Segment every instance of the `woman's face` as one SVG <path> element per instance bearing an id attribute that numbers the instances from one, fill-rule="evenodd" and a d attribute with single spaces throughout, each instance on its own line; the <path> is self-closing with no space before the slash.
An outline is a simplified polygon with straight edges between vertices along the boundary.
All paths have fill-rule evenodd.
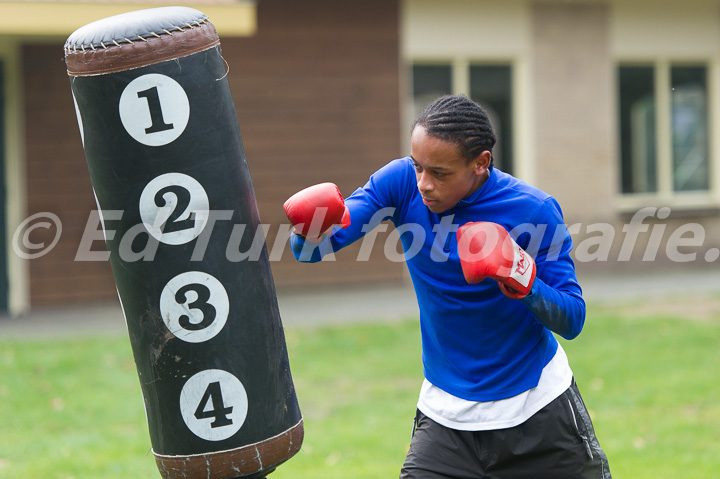
<path id="1" fill-rule="evenodd" d="M 411 155 L 416 171 L 417 187 L 422 197 L 424 203 L 432 212 L 437 214 L 442 213 L 456 206 L 462 199 L 466 198 L 476 191 L 485 181 L 489 174 L 488 170 L 491 155 L 489 151 L 485 151 L 476 158 L 470 161 L 461 154 L 459 146 L 454 143 L 445 141 L 428 134 L 424 127 L 418 125 L 414 129 L 411 136 Z"/>

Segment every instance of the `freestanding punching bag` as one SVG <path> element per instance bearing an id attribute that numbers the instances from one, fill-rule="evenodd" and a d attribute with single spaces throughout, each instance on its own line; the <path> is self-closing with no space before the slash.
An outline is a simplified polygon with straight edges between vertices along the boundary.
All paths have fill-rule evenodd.
<path id="1" fill-rule="evenodd" d="M 91 23 L 74 32 L 65 43 L 65 57 L 90 176 L 141 385 L 153 452 L 163 479 L 224 479 L 240 477 L 262 478 L 301 449 L 303 424 L 291 377 L 286 346 L 265 245 L 258 259 L 236 260 L 226 253 L 229 239 L 241 233 L 238 251 L 249 251 L 259 225 L 258 211 L 217 34 L 205 14 L 186 7 L 165 7 L 127 13 Z"/>

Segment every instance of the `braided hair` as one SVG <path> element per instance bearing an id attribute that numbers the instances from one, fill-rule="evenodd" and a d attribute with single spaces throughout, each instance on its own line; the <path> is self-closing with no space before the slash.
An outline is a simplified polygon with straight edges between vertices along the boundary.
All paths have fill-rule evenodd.
<path id="1" fill-rule="evenodd" d="M 413 130 L 418 126 L 422 126 L 428 134 L 439 139 L 456 144 L 460 149 L 462 156 L 471 161 L 484 151 L 491 151 L 496 142 L 496 136 L 486 111 L 480 105 L 466 97 L 446 95 L 439 98 L 426 107 L 413 124 Z"/>

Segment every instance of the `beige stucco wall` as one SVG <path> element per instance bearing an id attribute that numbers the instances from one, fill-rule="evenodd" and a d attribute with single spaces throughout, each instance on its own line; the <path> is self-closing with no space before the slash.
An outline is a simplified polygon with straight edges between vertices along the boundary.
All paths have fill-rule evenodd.
<path id="1" fill-rule="evenodd" d="M 613 214 L 612 206 L 617 170 L 612 152 L 613 138 L 612 125 L 613 81 L 608 38 L 609 13 L 606 5 L 576 5 L 539 3 L 532 6 L 532 67 L 534 111 L 536 185 L 556 197 L 562 206 L 567 220 L 571 222 L 582 220 L 605 221 Z"/>
<path id="2" fill-rule="evenodd" d="M 616 0 L 611 3 L 610 41 L 612 54 L 617 58 L 655 59 L 659 56 L 667 58 L 677 57 L 686 58 L 717 58 L 720 47 L 720 4 L 715 0 L 685 0 L 681 2 L 670 0 Z"/>
<path id="3" fill-rule="evenodd" d="M 530 32 L 528 28 L 530 20 L 527 0 L 510 0 L 498 1 L 476 0 L 406 0 L 403 4 L 403 26 L 404 52 L 407 57 L 444 58 L 451 56 L 462 56 L 474 58 L 512 58 L 526 53 L 530 40 Z"/>

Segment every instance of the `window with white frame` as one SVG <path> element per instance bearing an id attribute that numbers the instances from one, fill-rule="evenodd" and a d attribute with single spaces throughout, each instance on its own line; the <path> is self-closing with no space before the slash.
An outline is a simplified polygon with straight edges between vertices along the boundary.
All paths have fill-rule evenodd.
<path id="1" fill-rule="evenodd" d="M 701 64 L 679 64 L 663 62 L 655 64 L 621 64 L 618 68 L 621 192 L 625 194 L 649 193 L 675 196 L 688 192 L 708 192 L 711 187 L 711 165 L 709 135 L 709 115 L 708 66 Z"/>
<path id="2" fill-rule="evenodd" d="M 498 140 L 493 150 L 494 165 L 511 174 L 513 170 L 513 119 L 512 90 L 512 67 L 508 64 L 495 64 L 469 63 L 458 68 L 457 64 L 437 62 L 439 63 L 414 63 L 411 70 L 413 102 L 413 116 L 416 117 L 424 107 L 440 96 L 447 94 L 464 94 L 484 107 L 488 114 L 495 129 Z M 462 78 L 455 77 L 462 74 Z"/>

